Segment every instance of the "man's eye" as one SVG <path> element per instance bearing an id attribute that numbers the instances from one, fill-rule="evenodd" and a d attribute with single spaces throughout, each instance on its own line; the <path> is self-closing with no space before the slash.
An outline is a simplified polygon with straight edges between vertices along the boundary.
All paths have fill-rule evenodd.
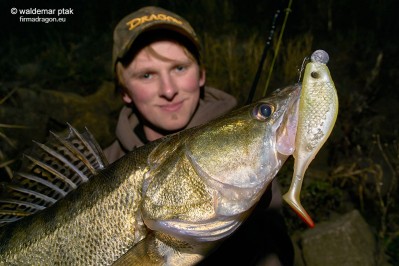
<path id="1" fill-rule="evenodd" d="M 149 73 L 146 73 L 141 76 L 143 79 L 149 79 L 153 76 Z"/>
<path id="2" fill-rule="evenodd" d="M 177 65 L 176 70 L 180 72 L 185 70 L 187 68 L 184 66 L 178 66 Z"/>

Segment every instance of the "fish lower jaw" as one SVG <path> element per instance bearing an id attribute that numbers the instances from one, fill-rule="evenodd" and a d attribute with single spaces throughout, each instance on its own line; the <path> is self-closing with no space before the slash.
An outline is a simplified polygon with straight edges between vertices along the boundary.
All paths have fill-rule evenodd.
<path id="1" fill-rule="evenodd" d="M 241 224 L 244 219 L 238 216 L 228 217 L 224 219 L 220 219 L 220 217 L 215 217 L 207 220 L 201 221 L 192 222 L 179 220 L 148 220 L 144 223 L 152 230 L 156 231 L 161 232 L 174 237 L 180 240 L 193 244 L 205 242 L 212 242 L 220 240 L 228 236 L 238 228 Z"/>

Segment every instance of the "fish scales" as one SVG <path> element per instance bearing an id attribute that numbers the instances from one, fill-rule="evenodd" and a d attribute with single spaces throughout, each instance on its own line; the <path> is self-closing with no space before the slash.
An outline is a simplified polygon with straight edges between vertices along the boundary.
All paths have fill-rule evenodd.
<path id="1" fill-rule="evenodd" d="M 103 171 L 89 182 L 81 185 L 80 189 L 73 192 L 50 208 L 33 216 L 28 217 L 0 232 L 1 243 L 0 248 L 0 257 L 5 261 L 0 261 L 0 265 L 52 265 L 56 264 L 69 265 L 109 265 L 118 258 L 129 248 L 143 238 L 146 234 L 143 226 L 136 217 L 140 203 L 142 199 L 141 189 L 145 173 L 148 169 L 145 155 L 149 153 L 150 147 L 146 146 L 133 153 L 129 154 L 121 160 L 119 164 L 113 165 Z M 107 254 L 107 256 L 100 256 L 100 254 Z"/>

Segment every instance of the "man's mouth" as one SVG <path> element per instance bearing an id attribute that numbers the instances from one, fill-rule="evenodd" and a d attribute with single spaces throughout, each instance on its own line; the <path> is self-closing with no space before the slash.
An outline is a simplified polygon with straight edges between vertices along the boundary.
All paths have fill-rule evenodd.
<path id="1" fill-rule="evenodd" d="M 170 112 L 175 112 L 181 109 L 182 105 L 183 107 L 184 100 L 183 100 L 181 101 L 180 101 L 173 103 L 164 104 L 160 105 L 160 108 L 165 111 Z"/>

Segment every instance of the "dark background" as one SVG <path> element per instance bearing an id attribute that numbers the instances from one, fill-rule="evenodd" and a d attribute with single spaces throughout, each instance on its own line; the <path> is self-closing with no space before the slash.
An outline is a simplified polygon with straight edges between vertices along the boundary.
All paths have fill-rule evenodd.
<path id="1" fill-rule="evenodd" d="M 283 37 L 280 52 L 270 84 L 272 89 L 294 83 L 299 75 L 296 71 L 309 51 L 324 49 L 330 54 L 329 67 L 339 95 L 340 111 L 336 126 L 319 159 L 309 171 L 309 180 L 303 193 L 303 203 L 319 221 L 329 219 L 334 211 L 339 213 L 349 209 L 348 205 L 359 209 L 376 232 L 380 247 L 389 255 L 390 262 L 398 265 L 399 235 L 398 179 L 399 173 L 399 145 L 398 40 L 398 13 L 395 0 L 380 1 L 376 0 L 355 1 L 337 0 L 318 1 L 314 0 L 293 0 Z M 190 22 L 206 45 L 205 56 L 208 72 L 208 83 L 229 92 L 237 97 L 240 105 L 244 104 L 260 58 L 255 56 L 252 60 L 248 53 L 251 49 L 261 51 L 270 33 L 272 19 L 276 11 L 281 10 L 276 25 L 275 41 L 281 31 L 288 1 L 260 1 L 248 0 L 216 1 L 212 0 L 196 1 L 110 1 L 106 0 L 90 1 L 21 1 L 2 0 L 0 4 L 0 100 L 11 91 L 20 88 L 32 90 L 51 90 L 74 93 L 85 96 L 95 93 L 104 82 L 112 82 L 111 68 L 112 30 L 121 18 L 137 8 L 148 5 L 158 5 L 180 14 Z M 18 16 L 10 13 L 12 7 L 21 8 L 72 8 L 75 14 L 61 16 L 66 18 L 66 23 L 21 23 Z M 10 159 L 24 149 L 26 141 L 17 137 L 16 129 L 0 128 L 3 135 L 16 136 L 14 149 L 2 144 L 3 151 L 2 160 Z M 221 51 L 230 44 L 237 47 L 229 64 L 225 62 L 227 55 L 217 52 L 216 44 L 221 45 Z M 287 221 L 292 231 L 303 228 L 300 223 L 292 222 L 293 218 L 287 213 Z M 18 99 L 5 101 L 0 108 L 19 107 Z M 262 78 L 267 75 L 268 65 L 276 47 L 271 46 Z M 58 123 L 46 122 L 46 130 L 63 129 Z M 300 48 L 305 36 L 310 36 L 311 44 Z M 9 113 L 0 123 L 14 124 Z M 289 184 L 289 178 L 282 178 L 282 186 Z M 24 113 L 35 113 L 34 107 Z M 253 40 L 253 47 L 245 46 Z M 116 117 L 117 113 L 112 113 L 110 117 Z M 265 83 L 262 79 L 259 86 Z"/>

